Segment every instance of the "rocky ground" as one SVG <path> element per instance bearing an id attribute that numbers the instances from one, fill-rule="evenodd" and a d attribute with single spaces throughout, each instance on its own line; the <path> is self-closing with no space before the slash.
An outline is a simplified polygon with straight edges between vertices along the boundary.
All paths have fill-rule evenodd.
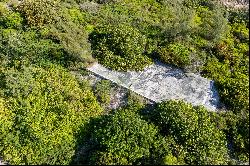
<path id="1" fill-rule="evenodd" d="M 6 161 L 5 163 L 0 156 L 0 165 L 8 165 Z"/>
<path id="2" fill-rule="evenodd" d="M 238 9 L 249 9 L 249 0 L 221 0 L 221 1 L 226 7 Z"/>
<path id="3" fill-rule="evenodd" d="M 220 107 L 221 105 L 219 102 L 219 97 L 215 87 L 213 81 L 202 77 L 199 75 L 191 73 L 185 73 L 181 70 L 172 66 L 161 64 L 163 63 L 156 62 L 156 63 L 148 67 L 144 71 L 138 72 L 119 72 L 110 70 L 97 63 L 88 68 L 88 70 L 94 73 L 91 77 L 96 80 L 103 78 L 107 79 L 115 83 L 119 86 L 130 90 L 138 94 L 151 101 L 155 102 L 159 102 L 172 99 L 183 100 L 194 105 L 202 105 L 213 111 Z M 121 100 L 122 93 L 121 95 L 118 91 L 113 98 Z"/>

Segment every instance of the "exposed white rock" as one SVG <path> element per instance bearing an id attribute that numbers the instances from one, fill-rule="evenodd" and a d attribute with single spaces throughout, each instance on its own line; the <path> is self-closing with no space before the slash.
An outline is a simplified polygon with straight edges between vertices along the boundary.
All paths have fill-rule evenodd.
<path id="1" fill-rule="evenodd" d="M 0 165 L 8 165 L 8 163 L 3 161 L 1 157 L 0 158 Z"/>
<path id="2" fill-rule="evenodd" d="M 156 63 L 144 69 L 144 71 L 137 72 L 133 71 L 125 72 L 121 72 L 115 71 L 108 69 L 97 63 L 93 64 L 92 66 L 86 69 L 107 79 L 133 91 L 151 100 L 156 102 L 160 102 L 164 100 L 177 99 L 182 99 L 185 101 L 194 105 L 203 105 L 207 108 L 212 111 L 216 110 L 219 104 L 219 97 L 214 85 L 213 81 L 195 74 L 189 73 L 184 73 L 181 69 L 175 68 L 171 66 L 156 62 Z"/>

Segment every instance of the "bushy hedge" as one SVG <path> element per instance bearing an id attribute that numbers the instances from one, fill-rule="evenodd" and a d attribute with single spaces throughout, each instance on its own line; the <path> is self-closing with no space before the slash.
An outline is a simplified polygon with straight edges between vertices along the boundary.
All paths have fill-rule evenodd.
<path id="1" fill-rule="evenodd" d="M 101 27 L 97 27 L 90 37 L 90 39 L 92 46 L 93 53 L 100 63 L 107 67 L 117 70 L 124 70 L 122 71 L 131 70 L 142 70 L 146 66 L 152 63 L 152 62 L 148 56 L 144 55 L 145 51 L 146 41 L 147 43 L 146 37 L 140 33 L 140 31 L 133 27 L 129 25 L 123 24 L 118 25 L 108 25 Z"/>
<path id="2" fill-rule="evenodd" d="M 83 127 L 90 117 L 95 117 L 101 114 L 102 110 L 92 92 L 88 90 L 81 89 L 75 78 L 61 67 L 56 65 L 48 64 L 44 69 L 36 66 L 25 67 L 19 71 L 13 68 L 3 71 L 3 78 L 0 82 L 4 82 L 3 92 L 0 101 L 0 126 L 1 130 L 0 137 L 0 145 L 1 143 L 0 153 L 5 161 L 7 161 L 11 164 L 69 164 L 75 152 L 77 138 L 75 137 L 79 131 L 80 127 Z"/>

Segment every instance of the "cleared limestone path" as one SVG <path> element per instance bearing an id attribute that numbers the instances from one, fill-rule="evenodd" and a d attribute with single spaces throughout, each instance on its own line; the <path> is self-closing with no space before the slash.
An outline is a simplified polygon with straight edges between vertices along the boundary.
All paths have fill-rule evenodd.
<path id="1" fill-rule="evenodd" d="M 93 64 L 91 67 L 87 68 L 90 71 L 94 72 L 94 73 L 133 91 L 151 100 L 156 102 L 160 102 L 164 100 L 177 99 L 182 99 L 185 101 L 194 105 L 203 105 L 207 108 L 213 111 L 218 107 L 219 101 L 219 97 L 214 85 L 213 81 L 202 77 L 198 75 L 190 73 L 185 73 L 180 69 L 157 62 L 156 63 L 144 69 L 144 71 L 137 72 L 133 71 L 125 72 L 119 72 L 108 69 L 97 63 Z"/>

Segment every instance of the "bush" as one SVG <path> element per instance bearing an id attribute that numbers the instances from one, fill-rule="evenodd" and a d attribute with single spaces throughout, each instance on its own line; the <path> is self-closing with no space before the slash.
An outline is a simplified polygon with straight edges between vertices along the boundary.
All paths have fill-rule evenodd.
<path id="1" fill-rule="evenodd" d="M 99 62 L 105 66 L 116 70 L 120 70 L 124 71 L 129 70 L 142 70 L 146 66 L 152 63 L 152 62 L 148 57 L 143 54 L 145 50 L 146 42 L 146 37 L 141 34 L 138 30 L 128 25 L 123 24 L 119 25 L 110 25 L 99 27 L 94 31 L 90 37 L 91 44 L 94 56 L 98 59 Z"/>
<path id="2" fill-rule="evenodd" d="M 76 135 L 79 131 L 80 127 L 83 127 L 90 117 L 95 117 L 101 114 L 102 110 L 98 104 L 92 92 L 80 88 L 76 80 L 66 71 L 62 67 L 50 64 L 47 64 L 44 69 L 39 67 L 31 66 L 18 71 L 12 68 L 4 71 L 4 79 L 0 82 L 4 81 L 5 87 L 3 87 L 4 101 L 0 99 L 0 112 L 1 122 L 0 127 L 1 145 L 0 152 L 4 160 L 13 164 L 69 164 L 75 152 L 76 142 Z"/>
<path id="3" fill-rule="evenodd" d="M 219 92 L 222 97 L 222 102 L 226 104 L 230 109 L 236 112 L 243 110 L 248 110 L 249 104 L 249 80 L 248 76 L 241 74 L 242 75 L 239 74 L 238 78 L 226 78 L 218 83 L 219 88 Z"/>
<path id="4" fill-rule="evenodd" d="M 222 131 L 219 130 L 214 123 L 210 120 L 208 112 L 202 107 L 194 107 L 181 101 L 167 101 L 157 105 L 156 109 L 151 113 L 151 119 L 158 127 L 159 125 L 160 130 L 163 135 L 172 135 L 176 142 L 177 143 L 175 151 L 175 155 L 184 155 L 180 158 L 183 158 L 186 164 L 225 164 L 227 160 L 227 149 L 226 145 L 225 136 Z"/>
<path id="5" fill-rule="evenodd" d="M 190 56 L 191 52 L 191 50 L 183 45 L 184 44 L 177 43 L 174 43 L 170 44 L 166 47 L 161 47 L 158 52 L 159 54 L 159 58 L 165 63 L 172 64 L 182 68 L 187 66 L 191 64 Z"/>
<path id="6" fill-rule="evenodd" d="M 64 55 L 64 61 L 71 61 L 84 62 L 86 66 L 89 63 L 93 62 L 94 60 L 91 55 L 90 45 L 88 42 L 88 35 L 84 27 L 86 24 L 83 16 L 81 12 L 77 9 L 72 7 L 73 6 L 66 7 L 65 3 L 57 1 L 45 0 L 47 1 L 39 0 L 26 0 L 18 5 L 17 9 L 20 13 L 24 15 L 26 21 L 29 26 L 36 29 L 41 35 L 40 37 L 43 39 L 51 39 L 55 44 L 59 44 L 63 47 Z"/>
<path id="7" fill-rule="evenodd" d="M 149 161 L 153 154 L 159 150 L 157 155 L 153 158 L 159 165 L 159 158 L 163 157 L 168 151 L 168 143 L 161 138 L 157 136 L 158 129 L 152 125 L 141 119 L 139 115 L 135 112 L 136 108 L 130 110 L 126 109 L 117 110 L 114 115 L 110 115 L 104 118 L 100 119 L 93 124 L 93 131 L 91 135 L 91 139 L 96 141 L 97 147 L 92 155 L 92 164 L 105 164 L 103 165 L 118 164 L 126 165 L 129 164 L 139 164 L 144 162 Z M 159 152 L 160 150 L 162 147 L 162 152 Z"/>
<path id="8" fill-rule="evenodd" d="M 248 42 L 249 40 L 249 29 L 247 27 L 246 23 L 234 23 L 230 26 L 232 26 L 232 32 L 234 35 L 235 36 L 239 39 L 244 42 Z"/>
<path id="9" fill-rule="evenodd" d="M 224 62 L 219 62 L 215 59 L 210 59 L 212 60 L 209 60 L 204 68 L 206 75 L 215 80 L 221 99 L 221 103 L 222 101 L 225 105 L 226 103 L 227 108 L 235 112 L 235 113 L 240 112 L 248 112 L 249 102 L 249 79 L 247 73 L 248 72 L 243 69 L 248 66 L 247 64 L 241 67 L 241 63 L 239 66 L 235 65 L 235 66 L 230 65 L 228 61 Z M 243 60 L 241 60 L 242 64 Z"/>
<path id="10" fill-rule="evenodd" d="M 198 34 L 203 38 L 207 40 L 209 40 L 215 43 L 219 41 L 224 36 L 226 31 L 227 31 L 227 21 L 223 14 L 223 11 L 218 7 L 212 10 L 207 7 L 198 7 L 196 11 L 197 15 L 200 19 L 200 24 L 198 28 L 196 29 L 194 33 L 197 34 Z"/>
<path id="11" fill-rule="evenodd" d="M 59 1 L 49 0 L 24 0 L 24 1 L 19 4 L 21 5 L 18 5 L 17 9 L 20 13 L 24 15 L 25 19 L 26 20 L 28 25 L 32 26 L 36 26 L 40 27 L 45 25 L 46 24 L 50 24 L 55 23 L 56 19 L 55 21 L 56 16 L 58 16 L 59 6 Z"/>
<path id="12" fill-rule="evenodd" d="M 249 117 L 248 119 L 249 113 L 247 115 L 235 114 L 231 112 L 223 112 L 221 113 L 211 113 L 211 117 L 212 121 L 216 123 L 219 129 L 221 130 L 226 134 L 228 142 L 230 149 L 230 154 L 232 158 L 242 162 L 247 162 L 249 159 Z"/>
<path id="13" fill-rule="evenodd" d="M 5 28 L 17 28 L 17 29 L 21 27 L 22 27 L 23 19 L 20 14 L 21 13 L 9 11 L 5 6 L 0 3 L 0 25 L 4 27 Z"/>
<path id="14" fill-rule="evenodd" d="M 216 82 L 222 102 L 226 105 L 228 109 L 237 113 L 247 114 L 249 106 L 249 55 L 249 47 L 247 43 L 249 40 L 248 30 L 247 21 L 247 17 L 245 12 L 234 12 L 230 11 L 229 20 L 230 25 L 226 35 L 223 39 L 216 44 L 213 50 L 214 58 L 208 58 L 203 70 L 204 70 L 205 75 L 211 78 Z"/>
<path id="15" fill-rule="evenodd" d="M 58 44 L 55 44 L 52 40 L 46 39 L 39 39 L 41 36 L 34 30 L 29 29 L 29 30 L 25 32 L 20 30 L 18 31 L 14 29 L 0 29 L 1 36 L 0 37 L 1 40 L 0 45 L 0 51 L 3 55 L 0 55 L 0 57 L 4 55 L 6 60 L 8 61 L 8 65 L 9 67 L 13 66 L 18 67 L 21 65 L 28 65 L 33 63 L 37 63 L 43 59 L 57 60 L 58 61 L 62 60 L 64 56 L 63 48 Z"/>
<path id="16" fill-rule="evenodd" d="M 109 105 L 110 101 L 110 97 L 111 87 L 110 81 L 106 80 L 102 80 L 96 84 L 94 88 L 94 93 L 100 103 L 104 106 L 105 106 Z"/>

